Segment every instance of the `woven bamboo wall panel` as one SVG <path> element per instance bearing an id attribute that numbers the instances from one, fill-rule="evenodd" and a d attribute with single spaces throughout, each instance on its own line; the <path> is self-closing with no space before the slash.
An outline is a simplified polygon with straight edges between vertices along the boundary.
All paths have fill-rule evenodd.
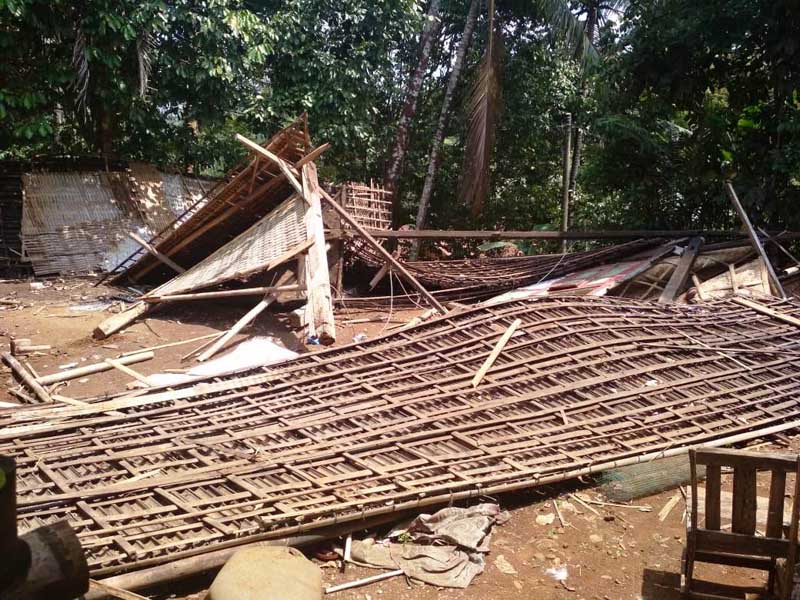
<path id="1" fill-rule="evenodd" d="M 203 200 L 193 205 L 150 240 L 151 245 L 185 268 L 194 266 L 256 223 L 274 208 L 293 194 L 294 190 L 276 165 L 268 160 L 250 159 L 231 170 L 207 195 Z M 114 282 L 133 281 L 156 284 L 168 281 L 175 274 L 146 251 L 139 249 L 119 263 L 113 270 Z M 311 149 L 305 114 L 262 145 L 290 164 L 294 164 Z"/>
<path id="2" fill-rule="evenodd" d="M 288 251 L 306 241 L 306 228 L 304 220 L 306 203 L 300 198 L 294 195 L 272 211 L 252 227 L 199 263 L 157 289 L 158 295 L 176 294 L 216 285 L 223 282 L 245 277 L 254 273 L 265 270 L 270 263 Z"/>
<path id="3" fill-rule="evenodd" d="M 800 329 L 726 300 L 697 307 L 669 307 L 610 298 L 553 298 L 510 302 L 490 308 L 474 308 L 361 344 L 305 355 L 287 363 L 176 388 L 79 407 L 17 409 L 0 413 L 0 451 L 18 458 L 19 523 L 23 530 L 62 518 L 69 519 L 81 537 L 94 574 L 137 568 L 230 545 L 279 536 L 364 516 L 551 482 L 608 467 L 624 460 L 738 435 L 757 437 L 766 427 L 796 425 L 800 419 L 800 364 L 797 351 Z M 479 387 L 473 390 L 471 379 L 511 322 L 519 317 L 523 322 Z M 774 301 L 771 307 L 800 318 L 800 304 Z"/>

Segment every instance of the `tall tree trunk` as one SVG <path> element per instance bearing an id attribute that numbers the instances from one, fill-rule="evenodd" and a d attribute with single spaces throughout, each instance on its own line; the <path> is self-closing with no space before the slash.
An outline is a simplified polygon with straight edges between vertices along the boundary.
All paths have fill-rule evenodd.
<path id="1" fill-rule="evenodd" d="M 572 162 L 570 176 L 570 189 L 572 194 L 574 194 L 578 172 L 582 156 L 582 151 L 584 140 L 584 133 L 580 127 L 580 122 L 576 118 Z M 599 17 L 599 7 L 593 2 L 589 7 L 587 12 L 586 35 L 590 42 L 594 44 Z M 584 95 L 586 90 L 585 80 L 581 86 L 581 95 Z"/>
<path id="2" fill-rule="evenodd" d="M 466 55 L 470 45 L 479 9 L 481 4 L 480 0 L 472 0 L 466 20 L 464 31 L 458 49 L 455 62 L 450 73 L 437 126 L 433 140 L 427 170 L 416 219 L 416 229 L 420 230 L 424 228 L 439 162 L 439 155 L 449 120 L 452 102 L 460 77 Z M 412 240 L 411 259 L 417 259 L 419 246 L 419 240 Z"/>
<path id="3" fill-rule="evenodd" d="M 439 16 L 440 0 L 431 0 L 427 13 L 423 30 L 420 39 L 420 51 L 418 63 L 411 76 L 407 89 L 405 101 L 400 116 L 394 141 L 384 179 L 384 186 L 392 195 L 396 215 L 399 207 L 399 200 L 396 195 L 405 160 L 412 121 L 415 114 L 418 98 L 426 71 L 434 41 L 437 36 L 440 24 Z"/>

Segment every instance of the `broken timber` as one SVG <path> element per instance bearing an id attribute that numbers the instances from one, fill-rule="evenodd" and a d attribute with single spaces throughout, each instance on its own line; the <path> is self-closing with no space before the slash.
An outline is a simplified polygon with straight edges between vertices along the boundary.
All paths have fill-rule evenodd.
<path id="1" fill-rule="evenodd" d="M 31 390 L 41 402 L 46 403 L 52 402 L 52 398 L 45 388 L 42 386 L 41 382 L 36 380 L 32 374 L 8 352 L 3 352 L 0 356 L 5 363 L 9 366 L 15 376 Z"/>

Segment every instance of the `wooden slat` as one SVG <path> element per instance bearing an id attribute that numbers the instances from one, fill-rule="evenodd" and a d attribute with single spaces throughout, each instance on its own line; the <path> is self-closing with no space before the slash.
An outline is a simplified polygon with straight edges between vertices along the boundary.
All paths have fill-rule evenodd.
<path id="1" fill-rule="evenodd" d="M 704 241 L 700 236 L 691 238 L 688 244 L 684 249 L 679 261 L 660 297 L 657 301 L 662 304 L 670 304 L 674 302 L 676 297 L 683 291 L 690 276 L 696 258 Z"/>
<path id="2" fill-rule="evenodd" d="M 778 538 L 783 536 L 784 512 L 784 497 L 786 490 L 786 472 L 783 470 L 772 471 L 769 496 L 768 513 L 766 527 L 766 536 Z"/>
<path id="3" fill-rule="evenodd" d="M 706 468 L 705 507 L 705 528 L 711 530 L 719 530 L 721 525 L 720 519 L 721 515 L 721 499 L 720 495 L 721 489 L 721 467 L 712 465 Z"/>
<path id="4" fill-rule="evenodd" d="M 746 534 L 751 535 L 755 533 L 756 527 L 756 512 L 757 508 L 756 499 L 757 495 L 756 478 L 757 473 L 754 466 L 739 466 L 734 468 L 732 519 L 732 524 L 731 528 L 734 533 Z"/>

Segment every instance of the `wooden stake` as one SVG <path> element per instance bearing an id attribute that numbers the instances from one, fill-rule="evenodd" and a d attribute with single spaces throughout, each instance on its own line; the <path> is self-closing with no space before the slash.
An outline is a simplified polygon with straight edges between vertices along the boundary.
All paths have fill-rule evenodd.
<path id="1" fill-rule="evenodd" d="M 352 218 L 350 214 L 337 203 L 324 189 L 320 188 L 320 192 L 329 204 L 339 215 L 348 224 L 374 249 L 379 253 L 390 266 L 392 270 L 398 273 L 428 301 L 428 303 L 443 315 L 448 312 L 441 303 L 416 280 L 403 266 L 356 221 Z"/>
<path id="2" fill-rule="evenodd" d="M 778 277 L 773 268 L 757 234 L 747 214 L 743 208 L 730 181 L 725 181 L 725 189 L 734 207 L 746 229 L 752 244 L 755 249 L 764 262 L 773 283 L 781 298 L 785 299 L 787 296 Z"/>
<path id="3" fill-rule="evenodd" d="M 251 322 L 273 302 L 274 298 L 270 293 L 241 318 L 221 337 L 209 348 L 198 357 L 198 361 L 205 361 L 212 357 L 240 331 Z"/>
<path id="4" fill-rule="evenodd" d="M 157 259 L 178 273 L 183 273 L 187 270 L 180 266 L 171 259 L 157 250 L 153 246 L 133 232 L 129 232 L 128 236 L 142 246 L 143 248 Z"/>
<path id="5" fill-rule="evenodd" d="M 494 348 L 483 364 L 475 375 L 472 380 L 472 387 L 476 388 L 480 383 L 486 374 L 492 366 L 516 330 L 522 323 L 521 319 L 516 319 L 508 328 L 499 340 Z"/>
<path id="6" fill-rule="evenodd" d="M 38 381 L 8 352 L 3 352 L 0 356 L 20 381 L 24 383 L 36 396 L 41 402 L 48 403 L 52 402 L 51 396 L 41 384 L 42 383 Z"/>

